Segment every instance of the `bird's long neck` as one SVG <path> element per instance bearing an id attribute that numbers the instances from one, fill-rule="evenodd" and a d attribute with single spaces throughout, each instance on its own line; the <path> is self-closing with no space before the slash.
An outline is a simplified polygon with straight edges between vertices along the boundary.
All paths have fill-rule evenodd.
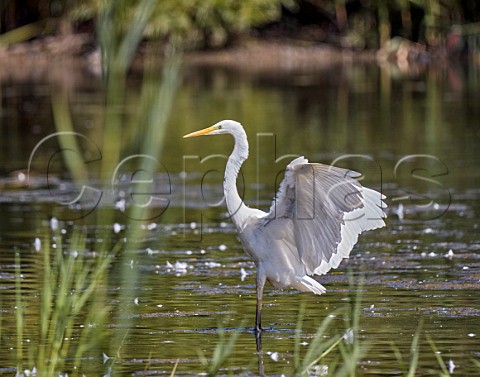
<path id="1" fill-rule="evenodd" d="M 243 223 L 245 215 L 245 211 L 242 211 L 242 208 L 246 207 L 238 192 L 236 184 L 237 178 L 241 167 L 243 163 L 248 157 L 248 141 L 245 132 L 233 135 L 235 142 L 234 150 L 229 157 L 227 163 L 224 180 L 224 191 L 227 208 L 232 220 L 237 227 L 241 227 Z"/>

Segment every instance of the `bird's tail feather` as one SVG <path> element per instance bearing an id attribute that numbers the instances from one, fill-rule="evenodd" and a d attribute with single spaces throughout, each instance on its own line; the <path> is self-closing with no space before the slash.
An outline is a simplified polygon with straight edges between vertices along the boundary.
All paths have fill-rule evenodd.
<path id="1" fill-rule="evenodd" d="M 297 282 L 292 286 L 295 288 L 301 291 L 306 292 L 312 292 L 315 294 L 320 295 L 324 293 L 326 293 L 326 289 L 322 285 L 312 278 L 306 275 L 297 280 Z"/>

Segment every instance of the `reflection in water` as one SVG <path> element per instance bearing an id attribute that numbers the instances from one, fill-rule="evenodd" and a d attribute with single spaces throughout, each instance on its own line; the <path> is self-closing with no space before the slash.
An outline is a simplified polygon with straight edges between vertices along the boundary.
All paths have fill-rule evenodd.
<path id="1" fill-rule="evenodd" d="M 256 332 L 255 334 L 256 348 L 258 360 L 258 372 L 259 376 L 265 376 L 265 370 L 263 356 L 262 346 L 262 342 L 261 337 L 262 337 L 261 332 Z"/>
<path id="2" fill-rule="evenodd" d="M 114 362 L 123 373 L 170 375 L 178 360 L 177 374 L 196 375 L 209 369 L 201 361 L 210 361 L 219 338 L 218 328 L 239 329 L 244 321 L 253 322 L 255 299 L 255 268 L 240 248 L 222 202 L 222 174 L 232 142 L 214 139 L 208 146 L 185 143 L 180 136 L 224 118 L 239 119 L 248 129 L 252 156 L 242 169 L 245 202 L 267 210 L 286 164 L 293 155 L 303 155 L 312 160 L 331 164 L 335 160 L 365 174 L 362 183 L 382 191 L 391 199 L 387 228 L 366 235 L 354 249 L 350 261 L 320 281 L 328 290 L 322 297 L 266 288 L 264 326 L 269 330 L 262 334 L 262 352 L 257 352 L 254 336 L 248 330 L 239 333 L 233 353 L 220 368 L 220 374 L 256 373 L 259 363 L 267 375 L 294 373 L 296 352 L 303 358 L 322 320 L 338 310 L 326 335 L 327 340 L 346 332 L 353 289 L 349 285 L 347 271 L 365 276 L 361 305 L 358 337 L 367 350 L 357 370 L 360 375 L 396 375 L 407 369 L 412 340 L 421 318 L 424 322 L 420 338 L 419 374 L 437 373 L 440 368 L 426 336 L 432 339 L 446 364 L 450 359 L 463 375 L 479 374 L 471 359 L 478 359 L 478 280 L 480 264 L 478 236 L 479 197 L 479 68 L 453 65 L 441 70 L 432 67 L 414 77 L 396 77 L 384 67 L 346 63 L 341 66 L 290 72 L 255 73 L 205 67 L 188 68 L 166 132 L 167 143 L 158 159 L 163 166 L 153 180 L 153 192 L 169 198 L 168 208 L 156 219 L 138 223 L 146 232 L 135 246 L 136 262 L 112 261 L 107 284 L 101 291 L 109 307 L 132 308 L 130 331 L 126 335 L 113 315 L 109 316 L 102 341 L 85 355 L 85 374 L 106 373 Z M 33 368 L 39 314 L 35 306 L 42 289 L 42 255 L 35 251 L 35 238 L 49 238 L 49 219 L 65 210 L 63 203 L 80 189 L 65 171 L 65 162 L 56 153 L 60 141 L 51 139 L 33 161 L 32 186 L 27 187 L 20 181 L 29 157 L 39 141 L 55 132 L 50 93 L 56 87 L 42 78 L 37 82 L 1 81 L 0 145 L 1 175 L 0 186 L 0 299 L 2 303 L 0 363 L 2 373 L 11 373 L 16 369 L 17 325 L 15 302 L 15 251 L 21 255 L 22 297 L 25 303 L 23 342 L 25 367 Z M 101 82 L 83 74 L 68 90 L 74 131 L 101 147 L 104 106 Z M 87 259 L 96 257 L 95 211 L 79 220 L 58 222 L 68 235 L 79 229 L 86 235 Z M 125 237 L 127 219 L 106 189 L 102 207 L 111 212 L 110 232 L 116 225 L 115 241 Z M 124 158 L 134 154 L 140 140 L 135 122 L 125 122 L 118 153 Z M 138 111 L 139 85 L 135 76 L 129 82 L 122 118 L 134 118 Z M 120 301 L 125 268 L 135 269 L 140 276 L 129 303 Z M 101 191 L 105 182 L 99 179 L 100 164 L 93 159 L 87 168 L 90 186 Z M 84 321 L 75 324 L 70 340 L 73 349 Z M 298 309 L 304 303 L 305 309 L 301 332 L 297 333 Z M 112 349 L 110 340 L 117 335 L 125 338 L 120 347 Z M 336 355 L 330 354 L 320 364 L 333 365 Z M 168 267 L 178 262 L 187 264 L 182 272 Z M 128 194 L 129 182 L 120 181 L 121 190 Z M 396 350 L 402 354 L 404 365 L 398 360 Z M 126 207 L 136 204 L 126 197 Z M 168 181 L 172 191 L 163 190 Z"/>

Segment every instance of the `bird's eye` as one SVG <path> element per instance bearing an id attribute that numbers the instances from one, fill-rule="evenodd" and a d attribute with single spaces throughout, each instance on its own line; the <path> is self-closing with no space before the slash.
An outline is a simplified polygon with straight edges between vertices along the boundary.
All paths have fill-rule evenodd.
<path id="1" fill-rule="evenodd" d="M 218 130 L 222 129 L 222 125 L 218 125 L 217 128 Z"/>

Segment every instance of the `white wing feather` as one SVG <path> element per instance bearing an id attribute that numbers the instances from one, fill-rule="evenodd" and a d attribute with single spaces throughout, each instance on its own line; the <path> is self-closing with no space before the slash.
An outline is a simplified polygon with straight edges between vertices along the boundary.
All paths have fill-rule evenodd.
<path id="1" fill-rule="evenodd" d="M 383 219 L 385 217 L 383 195 L 371 189 L 362 187 L 356 179 L 359 174 L 350 170 L 319 164 L 310 164 L 304 157 L 299 157 L 288 165 L 278 193 L 267 215 L 259 219 L 255 227 L 262 237 L 278 240 L 283 238 L 284 244 L 288 245 L 289 265 L 297 275 L 297 280 L 290 279 L 290 286 L 320 294 L 325 292 L 325 288 L 307 275 L 325 274 L 332 268 L 337 268 L 341 260 L 348 257 L 360 234 L 364 231 L 385 226 Z M 282 261 L 286 258 L 283 252 Z"/>

